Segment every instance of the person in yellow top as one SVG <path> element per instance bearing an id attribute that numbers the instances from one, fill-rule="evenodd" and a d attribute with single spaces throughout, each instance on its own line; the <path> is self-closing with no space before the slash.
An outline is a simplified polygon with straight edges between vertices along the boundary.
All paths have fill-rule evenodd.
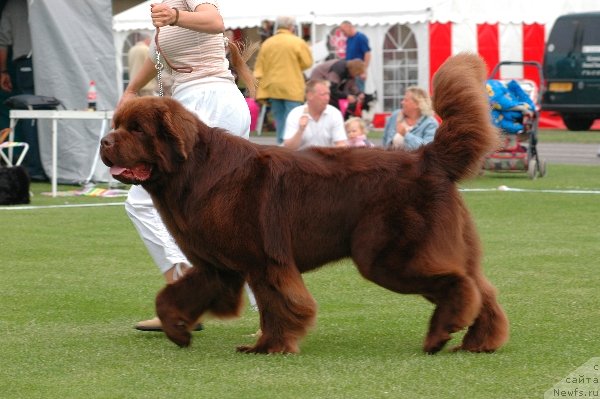
<path id="1" fill-rule="evenodd" d="M 128 50 L 128 69 L 129 79 L 132 80 L 140 70 L 149 56 L 149 46 L 151 42 L 151 38 L 148 36 L 144 36 L 133 46 Z M 138 90 L 138 95 L 143 96 L 154 95 L 157 90 L 158 86 L 156 79 L 152 79 L 147 85 Z"/>
<path id="2" fill-rule="evenodd" d="M 313 60 L 311 49 L 303 39 L 295 35 L 295 17 L 281 16 L 276 19 L 277 29 L 275 34 L 264 41 L 259 51 L 255 65 L 254 74 L 258 81 L 257 100 L 269 102 L 274 120 L 275 120 L 278 144 L 283 143 L 283 134 L 287 116 L 291 109 L 301 105 L 304 101 L 305 85 L 305 79 L 303 71 L 312 66 Z"/>

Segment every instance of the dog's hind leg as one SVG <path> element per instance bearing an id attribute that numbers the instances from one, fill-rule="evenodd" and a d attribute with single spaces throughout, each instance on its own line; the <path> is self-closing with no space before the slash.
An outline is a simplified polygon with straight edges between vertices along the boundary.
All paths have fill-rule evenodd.
<path id="1" fill-rule="evenodd" d="M 256 297 L 260 314 L 260 323 L 262 334 L 254 346 L 241 346 L 236 349 L 240 352 L 251 353 L 299 353 L 299 340 L 306 335 L 307 331 L 314 323 L 316 315 L 316 303 L 306 288 L 301 275 L 295 266 L 271 265 L 264 269 L 264 274 L 258 276 L 248 275 L 249 283 Z"/>
<path id="2" fill-rule="evenodd" d="M 446 272 L 446 274 L 430 275 L 425 275 L 423 271 L 437 270 L 434 265 L 422 263 L 418 264 L 413 262 L 400 268 L 397 264 L 401 256 L 391 251 L 387 260 L 380 259 L 377 263 L 367 262 L 359 256 L 354 258 L 359 270 L 364 277 L 383 287 L 395 292 L 409 294 L 421 294 L 436 305 L 435 309 L 430 321 L 429 329 L 423 348 L 425 352 L 432 354 L 438 352 L 451 338 L 451 334 L 471 325 L 479 313 L 481 305 L 481 296 L 478 288 L 472 278 L 458 273 Z"/>
<path id="3" fill-rule="evenodd" d="M 469 328 L 463 339 L 462 344 L 454 349 L 475 352 L 493 352 L 501 346 L 508 340 L 509 334 L 509 322 L 503 310 L 496 300 L 495 288 L 482 276 L 477 279 L 482 298 L 482 305 L 481 310 L 475 321 Z"/>
<path id="4" fill-rule="evenodd" d="M 424 296 L 436 305 L 435 309 L 430 321 L 429 329 L 423 348 L 425 352 L 432 354 L 437 353 L 451 338 L 451 334 L 470 326 L 474 321 L 481 308 L 481 296 L 477 287 L 470 277 L 457 275 L 433 277 Z"/>
<path id="5" fill-rule="evenodd" d="M 469 327 L 467 332 L 463 338 L 462 344 L 454 349 L 475 352 L 490 352 L 494 351 L 504 344 L 508 340 L 509 332 L 509 322 L 503 310 L 496 300 L 496 290 L 483 274 L 481 267 L 481 251 L 474 225 L 471 219 L 467 219 L 467 223 L 465 226 L 465 240 L 470 251 L 467 257 L 466 271 L 475 283 L 480 293 L 482 305 L 480 310 L 473 324 Z"/>
<path id="6" fill-rule="evenodd" d="M 157 314 L 161 321 L 164 331 L 171 341 L 182 347 L 189 346 L 191 339 L 191 330 L 200 316 L 206 312 L 210 312 L 219 317 L 229 317 L 238 316 L 242 307 L 244 277 L 239 273 L 216 268 L 209 265 L 203 265 L 194 267 L 176 282 L 169 284 L 158 293 L 156 300 L 156 308 Z"/>

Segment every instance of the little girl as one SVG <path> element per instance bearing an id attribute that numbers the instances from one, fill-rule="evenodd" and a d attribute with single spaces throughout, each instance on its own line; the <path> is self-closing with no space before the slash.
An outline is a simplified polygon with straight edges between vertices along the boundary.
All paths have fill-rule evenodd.
<path id="1" fill-rule="evenodd" d="M 367 139 L 367 131 L 365 122 L 361 118 L 357 117 L 350 117 L 345 123 L 345 129 L 347 134 L 348 140 L 348 146 L 353 147 L 372 147 L 375 145 Z"/>

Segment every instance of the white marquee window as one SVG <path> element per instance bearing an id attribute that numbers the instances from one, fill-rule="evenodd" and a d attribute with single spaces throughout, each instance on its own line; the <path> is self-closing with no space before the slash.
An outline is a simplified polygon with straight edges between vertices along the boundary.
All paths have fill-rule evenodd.
<path id="1" fill-rule="evenodd" d="M 387 31 L 383 47 L 383 111 L 390 112 L 400 108 L 400 103 L 404 95 L 406 88 L 412 85 L 417 85 L 418 81 L 418 51 L 415 37 L 412 30 L 407 26 L 398 24 L 393 26 Z"/>

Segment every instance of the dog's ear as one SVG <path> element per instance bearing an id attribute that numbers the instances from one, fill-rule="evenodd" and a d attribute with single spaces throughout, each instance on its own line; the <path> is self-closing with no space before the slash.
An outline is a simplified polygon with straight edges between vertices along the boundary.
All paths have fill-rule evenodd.
<path id="1" fill-rule="evenodd" d="M 160 105 L 154 109 L 154 120 L 157 125 L 157 139 L 164 143 L 155 146 L 161 167 L 164 172 L 168 173 L 175 170 L 175 165 L 186 160 L 190 155 L 198 138 L 199 122 L 195 115 L 184 108 L 181 104 L 174 100 L 169 98 L 160 99 Z"/>
<path id="2" fill-rule="evenodd" d="M 173 141 L 175 151 L 183 160 L 187 159 L 189 154 L 192 150 L 198 138 L 198 120 L 196 116 L 186 109 L 180 104 L 171 99 L 165 99 L 169 101 L 168 109 L 163 115 L 163 124 L 164 132 L 170 135 Z"/>

